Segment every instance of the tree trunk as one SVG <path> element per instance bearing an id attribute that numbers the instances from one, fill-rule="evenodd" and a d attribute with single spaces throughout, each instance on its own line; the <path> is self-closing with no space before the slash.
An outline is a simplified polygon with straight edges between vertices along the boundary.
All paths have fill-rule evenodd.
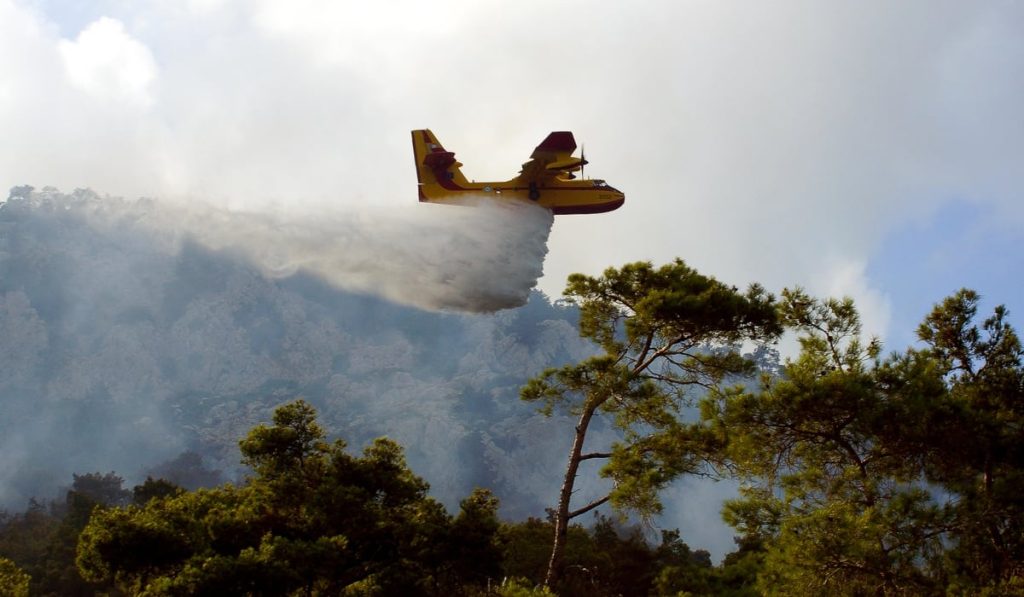
<path id="1" fill-rule="evenodd" d="M 582 450 L 588 428 L 599 401 L 588 399 L 585 404 L 575 429 L 575 436 L 569 456 L 568 463 L 555 514 L 555 528 L 552 551 L 544 583 L 545 586 L 552 586 L 558 575 L 565 546 L 570 515 L 570 504 L 579 465 L 581 461 Z"/>

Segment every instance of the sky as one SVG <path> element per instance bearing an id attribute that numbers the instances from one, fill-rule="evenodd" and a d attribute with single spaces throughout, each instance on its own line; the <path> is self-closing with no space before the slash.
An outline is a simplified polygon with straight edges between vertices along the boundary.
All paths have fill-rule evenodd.
<path id="1" fill-rule="evenodd" d="M 134 1 L 0 0 L 0 186 L 88 187 L 102 194 L 214 203 L 234 209 L 343 214 L 361 208 L 415 210 L 416 193 L 409 130 L 430 127 L 476 181 L 513 177 L 532 150 L 551 130 L 571 130 L 587 149 L 588 173 L 625 191 L 627 204 L 612 214 L 556 217 L 540 288 L 557 297 L 572 271 L 591 273 L 636 260 L 668 261 L 679 256 L 703 272 L 739 286 L 758 281 L 773 291 L 798 284 L 819 295 L 853 295 L 869 332 L 881 335 L 894 350 L 913 340 L 912 330 L 934 302 L 968 284 L 984 295 L 983 310 L 1004 302 L 1017 323 L 1023 307 L 1021 242 L 1024 232 L 1024 5 L 1014 2 L 709 2 L 705 1 L 591 2 L 334 2 L 327 0 L 238 0 Z"/>

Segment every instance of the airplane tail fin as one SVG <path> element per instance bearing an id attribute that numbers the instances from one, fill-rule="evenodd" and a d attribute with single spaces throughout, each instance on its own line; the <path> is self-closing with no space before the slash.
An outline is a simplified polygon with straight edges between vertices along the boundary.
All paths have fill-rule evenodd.
<path id="1" fill-rule="evenodd" d="M 427 201 L 431 187 L 452 190 L 457 190 L 469 183 L 459 168 L 463 165 L 455 159 L 455 153 L 445 150 L 430 130 L 425 129 L 412 131 L 412 137 L 419 188 L 419 201 Z"/>

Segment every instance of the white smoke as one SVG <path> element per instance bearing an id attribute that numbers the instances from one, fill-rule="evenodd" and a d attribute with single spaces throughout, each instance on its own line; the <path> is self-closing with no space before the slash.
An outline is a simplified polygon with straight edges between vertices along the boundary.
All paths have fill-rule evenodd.
<path id="1" fill-rule="evenodd" d="M 237 440 L 281 402 L 302 394 L 320 408 L 325 426 L 356 445 L 385 433 L 408 447 L 410 463 L 430 480 L 436 494 L 453 507 L 473 485 L 493 486 L 491 462 L 478 448 L 485 435 L 506 451 L 505 429 L 519 429 L 510 419 L 531 416 L 532 407 L 517 401 L 518 385 L 543 367 L 588 356 L 593 349 L 572 328 L 571 315 L 534 294 L 526 308 L 489 315 L 423 312 L 329 286 L 355 288 L 433 309 L 495 309 L 521 302 L 540 271 L 552 215 L 536 206 L 475 201 L 473 207 L 412 204 L 394 211 L 339 210 L 321 214 L 239 213 L 194 203 L 185 207 L 165 201 L 105 199 L 86 189 L 64 194 L 52 188 L 16 187 L 0 208 L 0 509 L 23 506 L 27 498 L 51 496 L 73 473 L 114 470 L 136 483 L 148 468 L 188 449 L 198 451 L 217 468 L 235 470 Z M 524 516 L 540 512 L 537 495 L 511 485 L 507 505 Z M 538 479 L 558 467 L 543 467 L 534 473 Z M 276 283 L 265 274 L 283 277 L 300 274 Z"/>
<path id="2" fill-rule="evenodd" d="M 399 303 L 432 310 L 490 312 L 524 305 L 541 274 L 553 217 L 550 211 L 532 204 L 470 196 L 455 205 L 418 204 L 398 209 L 319 211 L 315 213 L 287 213 L 283 211 L 237 212 L 195 203 L 185 208 L 168 205 L 147 215 L 146 222 L 157 233 L 171 233 L 174 238 L 188 237 L 210 249 L 235 253 L 255 264 L 269 277 L 286 277 L 302 270 L 342 289 L 371 293 Z"/>

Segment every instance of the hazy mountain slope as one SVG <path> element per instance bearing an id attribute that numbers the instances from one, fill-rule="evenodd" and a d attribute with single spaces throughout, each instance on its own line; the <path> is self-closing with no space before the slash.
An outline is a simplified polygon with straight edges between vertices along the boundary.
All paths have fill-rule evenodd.
<path id="1" fill-rule="evenodd" d="M 48 493 L 68 481 L 72 472 L 114 470 L 133 480 L 146 469 L 189 449 L 199 451 L 215 466 L 231 471 L 237 462 L 236 441 L 254 424 L 268 420 L 274 406 L 299 395 L 315 403 L 328 430 L 357 447 L 376 435 L 388 435 L 405 445 L 412 468 L 431 483 L 434 494 L 451 506 L 475 485 L 491 486 L 503 499 L 506 516 L 538 515 L 557 489 L 566 443 L 558 432 L 567 422 L 545 420 L 518 400 L 518 386 L 542 368 L 583 357 L 593 350 L 574 331 L 575 313 L 534 294 L 526 306 L 485 316 L 423 311 L 340 290 L 303 272 L 272 280 L 237 253 L 210 250 L 178 232 L 155 225 L 165 217 L 157 204 L 146 201 L 127 202 L 80 191 L 68 195 L 19 187 L 0 208 L 0 438 L 0 504 L 20 509 L 30 495 Z"/>

